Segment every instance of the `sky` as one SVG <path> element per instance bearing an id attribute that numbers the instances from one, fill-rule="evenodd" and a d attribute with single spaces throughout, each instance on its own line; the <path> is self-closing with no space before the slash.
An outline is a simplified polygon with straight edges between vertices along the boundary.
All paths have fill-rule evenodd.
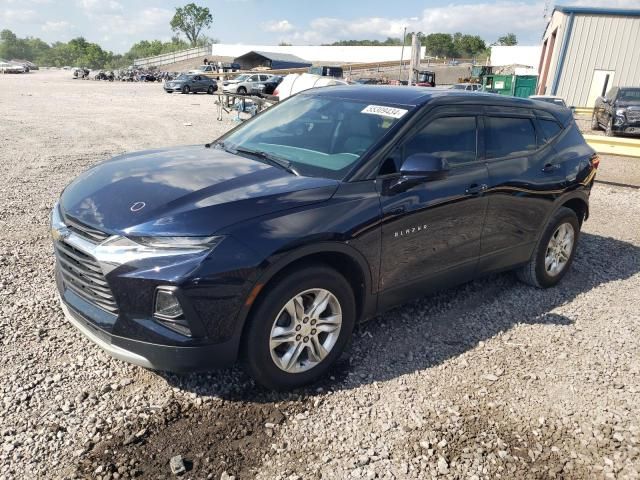
<path id="1" fill-rule="evenodd" d="M 515 33 L 521 45 L 535 45 L 539 43 L 546 22 L 544 15 L 546 3 L 551 13 L 555 2 L 551 0 L 464 0 L 453 1 L 417 0 L 221 0 L 212 1 L 195 0 L 196 4 L 209 7 L 214 17 L 212 28 L 204 33 L 225 43 L 273 45 L 283 41 L 299 45 L 314 45 L 348 39 L 376 39 L 383 40 L 387 37 L 401 37 L 404 28 L 410 31 L 478 34 L 489 44 L 505 33 Z M 125 53 L 135 41 L 156 39 L 169 40 L 173 34 L 168 23 L 178 7 L 194 0 L 0 0 L 0 30 L 8 28 L 21 37 L 30 36 L 38 37 L 48 42 L 65 41 L 81 36 L 117 53 Z M 630 8 L 640 8 L 640 0 L 560 0 L 558 5 L 573 5 Z"/>

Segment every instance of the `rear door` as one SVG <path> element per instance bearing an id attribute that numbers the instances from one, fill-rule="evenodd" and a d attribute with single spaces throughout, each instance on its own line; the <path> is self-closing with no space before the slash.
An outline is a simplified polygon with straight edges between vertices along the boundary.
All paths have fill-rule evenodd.
<path id="1" fill-rule="evenodd" d="M 400 143 L 383 165 L 378 181 L 383 217 L 380 286 L 382 307 L 396 304 L 432 288 L 467 280 L 473 276 L 480 249 L 480 243 L 487 202 L 484 193 L 488 179 L 487 169 L 481 155 L 482 147 L 478 132 L 480 107 L 470 106 L 438 107 Z M 445 178 L 425 182 L 397 192 L 391 188 L 403 161 L 413 153 L 428 153 L 448 160 L 450 169 Z"/>
<path id="2" fill-rule="evenodd" d="M 534 111 L 529 109 L 506 107 L 486 107 L 483 125 L 489 180 L 487 193 L 488 207 L 482 242 L 481 258 L 479 268 L 480 272 L 497 271 L 528 260 L 538 235 L 556 196 L 562 193 L 566 176 L 563 165 L 558 159 L 550 142 L 554 133 L 559 133 L 561 127 L 550 114 L 540 113 L 543 119 L 537 119 Z M 544 133 L 539 122 L 553 122 L 545 127 L 548 133 Z"/>

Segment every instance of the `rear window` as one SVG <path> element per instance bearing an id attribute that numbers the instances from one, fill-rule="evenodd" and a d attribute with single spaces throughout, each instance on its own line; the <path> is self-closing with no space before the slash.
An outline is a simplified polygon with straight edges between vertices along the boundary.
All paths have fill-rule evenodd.
<path id="1" fill-rule="evenodd" d="M 526 118 L 490 117 L 485 117 L 486 143 L 486 150 L 487 158 L 497 158 L 520 154 L 524 154 L 537 149 L 535 129 L 531 120 Z"/>

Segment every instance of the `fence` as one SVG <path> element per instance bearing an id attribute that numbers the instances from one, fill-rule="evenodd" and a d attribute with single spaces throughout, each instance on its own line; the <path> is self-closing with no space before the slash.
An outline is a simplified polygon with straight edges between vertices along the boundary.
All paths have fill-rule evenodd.
<path id="1" fill-rule="evenodd" d="M 211 54 L 211 45 L 207 45 L 205 46 L 188 49 L 146 58 L 137 59 L 133 62 L 136 67 L 147 67 L 158 66 L 175 63 L 177 62 Z"/>

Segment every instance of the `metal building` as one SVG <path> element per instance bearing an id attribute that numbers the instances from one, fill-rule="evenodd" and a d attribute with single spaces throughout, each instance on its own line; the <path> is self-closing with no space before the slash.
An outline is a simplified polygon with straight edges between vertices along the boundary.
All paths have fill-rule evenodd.
<path id="1" fill-rule="evenodd" d="M 235 58 L 234 62 L 241 65 L 242 70 L 249 70 L 258 67 L 266 67 L 272 69 L 280 69 L 303 68 L 311 66 L 312 63 L 291 54 L 260 51 L 251 51 L 241 56 Z"/>
<path id="2" fill-rule="evenodd" d="M 558 95 L 564 98 L 568 105 L 579 107 L 593 107 L 596 99 L 613 86 L 640 86 L 640 10 L 616 9 L 581 7 L 563 7 L 557 6 L 554 11 L 544 33 L 539 69 L 538 94 Z"/>

